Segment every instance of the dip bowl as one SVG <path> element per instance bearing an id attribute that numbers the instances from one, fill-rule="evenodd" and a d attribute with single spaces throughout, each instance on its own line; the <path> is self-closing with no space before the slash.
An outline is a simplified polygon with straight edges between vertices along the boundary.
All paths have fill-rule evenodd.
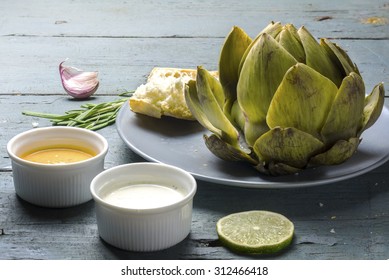
<path id="1" fill-rule="evenodd" d="M 72 127 L 56 126 L 51 127 L 35 128 L 21 133 L 13 137 L 7 144 L 7 151 L 12 163 L 13 178 L 15 190 L 17 195 L 24 200 L 36 205 L 45 207 L 58 208 L 70 207 L 84 203 L 92 199 L 90 191 L 90 183 L 95 176 L 104 170 L 104 162 L 108 149 L 108 144 L 105 138 L 98 133 L 85 129 Z M 82 150 L 89 150 L 91 158 L 76 162 L 59 164 L 52 164 L 42 163 L 26 160 L 23 155 L 36 151 L 44 150 L 53 147 L 73 147 Z"/>
<path id="2" fill-rule="evenodd" d="M 135 251 L 155 251 L 168 248 L 184 240 L 189 233 L 191 227 L 193 198 L 196 192 L 197 186 L 196 182 L 192 175 L 177 167 L 159 163 L 143 162 L 145 163 L 133 163 L 117 166 L 106 170 L 95 177 L 91 183 L 91 192 L 96 204 L 96 215 L 99 234 L 102 239 L 111 245 L 124 250 Z"/>

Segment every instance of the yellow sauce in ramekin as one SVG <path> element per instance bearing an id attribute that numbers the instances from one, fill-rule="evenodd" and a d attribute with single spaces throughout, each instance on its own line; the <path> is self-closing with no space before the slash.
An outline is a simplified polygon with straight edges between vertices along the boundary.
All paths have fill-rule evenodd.
<path id="1" fill-rule="evenodd" d="M 66 164 L 78 162 L 86 160 L 91 158 L 95 156 L 93 152 L 77 147 L 46 147 L 39 149 L 35 150 L 22 154 L 21 158 L 25 160 L 37 163 L 48 164 Z"/>

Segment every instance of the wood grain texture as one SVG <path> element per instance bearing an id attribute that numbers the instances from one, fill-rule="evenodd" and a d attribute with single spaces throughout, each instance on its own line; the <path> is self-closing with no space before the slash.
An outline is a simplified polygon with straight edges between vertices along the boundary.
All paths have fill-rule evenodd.
<path id="1" fill-rule="evenodd" d="M 134 89 L 145 81 L 150 70 L 156 66 L 191 68 L 201 65 L 209 69 L 216 69 L 221 45 L 233 25 L 238 25 L 253 37 L 271 21 L 291 22 L 298 27 L 304 25 L 317 37 L 328 37 L 346 49 L 361 71 L 368 92 L 379 82 L 389 83 L 389 22 L 389 2 L 384 0 L 326 1 L 243 1 L 223 0 L 196 1 L 160 0 L 149 1 L 113 0 L 109 1 L 35 0 L 1 0 L 0 5 L 0 248 L 0 259 L 389 259 L 389 162 L 362 176 L 335 183 L 313 187 L 289 189 L 251 189 L 226 186 L 198 181 L 198 191 L 194 200 L 192 229 L 190 235 L 180 244 L 161 252 L 139 254 L 116 249 L 99 238 L 93 201 L 68 209 L 47 209 L 34 206 L 18 198 L 14 190 L 10 160 L 6 151 L 6 144 L 15 134 L 32 128 L 32 122 L 38 122 L 41 127 L 50 125 L 50 121 L 25 116 L 20 113 L 25 110 L 53 113 L 60 113 L 77 108 L 86 101 L 73 101 L 65 95 L 59 80 L 58 63 L 69 57 L 69 64 L 88 70 L 98 70 L 101 84 L 94 98 L 88 102 L 100 102 L 112 100 L 121 92 Z M 226 214 L 253 209 L 263 209 L 283 213 L 295 223 L 295 236 L 292 244 L 286 251 L 274 256 L 250 256 L 233 253 L 219 244 L 215 228 L 217 220 Z M 117 133 L 114 125 L 99 131 L 109 141 L 110 147 L 105 164 L 105 168 L 144 160 L 126 146 Z M 383 21 L 374 24 L 375 18 Z"/>
<path id="2" fill-rule="evenodd" d="M 224 37 L 233 25 L 242 26 L 252 37 L 271 21 L 291 22 L 298 26 L 304 25 L 314 32 L 320 31 L 320 37 L 343 38 L 362 38 L 389 39 L 389 30 L 383 25 L 378 25 L 373 28 L 367 24 L 363 24 L 364 20 L 373 17 L 386 17 L 389 9 L 387 1 L 383 0 L 366 1 L 362 0 L 350 1 L 339 1 L 333 0 L 321 1 L 299 0 L 292 3 L 288 1 L 248 1 L 242 2 L 234 0 L 186 1 L 175 0 L 171 1 L 158 0 L 141 3 L 135 0 L 88 1 L 76 2 L 71 0 L 57 1 L 47 0 L 43 1 L 35 0 L 26 2 L 22 1 L 2 0 L 0 6 L 3 20 L 0 29 L 0 34 L 4 36 L 37 36 L 80 37 L 131 37 Z"/>
<path id="3" fill-rule="evenodd" d="M 195 68 L 200 65 L 210 70 L 217 69 L 219 55 L 224 38 L 132 38 L 128 39 L 118 38 L 109 39 L 105 38 L 94 38 L 20 37 L 14 38 L 0 37 L 0 45 L 6 56 L 0 56 L 0 80 L 0 95 L 17 94 L 51 94 L 58 95 L 64 93 L 58 73 L 58 64 L 69 57 L 68 64 L 88 71 L 99 71 L 100 84 L 97 94 L 108 95 L 116 95 L 127 90 L 134 90 L 141 84 L 145 82 L 147 76 L 153 67 L 170 67 Z M 333 40 L 347 51 L 360 70 L 366 85 L 366 91 L 370 92 L 375 84 L 382 82 L 389 83 L 389 71 L 388 67 L 389 59 L 389 40 Z"/>
<path id="4" fill-rule="evenodd" d="M 132 253 L 117 249 L 107 244 L 99 238 L 95 218 L 94 205 L 92 201 L 77 207 L 65 209 L 47 209 L 34 206 L 18 198 L 13 191 L 11 172 L 1 172 L 0 197 L 1 259 L 160 259 L 222 259 L 263 258 L 265 257 L 238 255 L 222 247 L 217 240 L 215 225 L 218 219 L 227 214 L 240 211 L 255 209 L 264 209 L 285 214 L 295 223 L 295 235 L 293 243 L 286 251 L 277 256 L 269 256 L 264 258 L 290 259 L 385 259 L 388 255 L 389 242 L 386 236 L 389 223 L 388 211 L 383 208 L 389 198 L 389 184 L 384 175 L 389 165 L 385 165 L 363 176 L 337 183 L 311 188 L 284 190 L 267 190 L 236 188 L 199 182 L 199 188 L 195 198 L 191 233 L 183 242 L 169 249 L 154 253 Z"/>

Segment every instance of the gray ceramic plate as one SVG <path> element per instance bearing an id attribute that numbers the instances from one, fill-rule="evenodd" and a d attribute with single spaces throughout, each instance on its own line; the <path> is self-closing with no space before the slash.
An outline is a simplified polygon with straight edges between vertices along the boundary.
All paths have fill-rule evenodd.
<path id="1" fill-rule="evenodd" d="M 180 120 L 168 117 L 157 119 L 134 113 L 129 109 L 128 102 L 121 109 L 116 120 L 116 124 L 119 135 L 130 149 L 148 161 L 159 162 L 176 166 L 188 171 L 197 179 L 220 184 L 243 187 L 266 188 L 304 187 L 330 183 L 354 177 L 365 173 L 385 163 L 389 157 L 389 114 L 388 109 L 384 109 L 378 121 L 370 128 L 363 133 L 361 143 L 356 154 L 346 162 L 337 166 L 321 167 L 313 169 L 308 169 L 298 174 L 279 177 L 271 177 L 262 175 L 249 165 L 241 163 L 223 161 L 212 154 L 205 146 L 201 135 L 211 133 L 195 122 Z"/>

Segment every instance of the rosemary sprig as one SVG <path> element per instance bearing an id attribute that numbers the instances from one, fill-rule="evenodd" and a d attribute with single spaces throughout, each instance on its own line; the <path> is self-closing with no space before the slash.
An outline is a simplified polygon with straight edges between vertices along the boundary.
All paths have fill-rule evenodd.
<path id="1" fill-rule="evenodd" d="M 66 126 L 71 126 L 85 128 L 91 130 L 98 130 L 114 123 L 116 119 L 117 114 L 119 110 L 122 106 L 127 101 L 134 91 L 129 91 L 121 94 L 118 96 L 123 97 L 117 100 L 108 102 L 98 103 L 99 104 L 88 103 L 81 105 L 80 109 L 76 109 L 68 111 L 63 114 L 56 114 L 44 113 L 29 111 L 23 111 L 22 113 L 23 115 L 36 117 L 49 119 L 53 125 Z"/>

